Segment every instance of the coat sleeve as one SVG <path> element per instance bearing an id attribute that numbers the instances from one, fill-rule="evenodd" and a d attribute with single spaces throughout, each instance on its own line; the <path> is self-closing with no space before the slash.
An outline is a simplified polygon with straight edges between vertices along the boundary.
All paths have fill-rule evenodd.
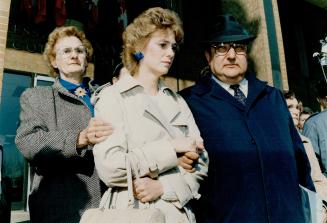
<path id="1" fill-rule="evenodd" d="M 303 134 L 304 135 L 310 139 L 316 154 L 320 157 L 321 157 L 321 153 L 319 145 L 318 132 L 315 123 L 313 122 L 310 119 L 306 121 L 304 125 Z"/>
<path id="2" fill-rule="evenodd" d="M 55 126 L 56 121 L 56 117 L 48 117 L 56 112 L 45 110 L 48 109 L 55 109 L 52 94 L 50 94 L 51 89 L 32 88 L 27 90 L 21 95 L 20 102 L 21 109 L 20 116 L 20 124 L 18 128 L 15 141 L 18 148 L 22 153 L 24 157 L 34 165 L 38 167 L 48 167 L 52 165 L 58 165 L 57 161 L 61 161 L 67 158 L 75 156 L 80 156 L 76 149 L 76 143 L 79 132 L 79 129 L 74 130 L 60 129 L 49 127 L 50 125 Z"/>
<path id="3" fill-rule="evenodd" d="M 301 139 L 299 134 L 297 130 L 294 125 L 291 115 L 288 109 L 287 104 L 283 96 L 282 92 L 279 91 L 280 97 L 284 105 L 285 114 L 289 115 L 288 116 L 288 120 L 291 138 L 292 138 L 293 146 L 295 153 L 296 159 L 297 171 L 299 182 L 301 185 L 312 191 L 316 191 L 311 177 L 311 169 L 309 161 Z"/>
<path id="4" fill-rule="evenodd" d="M 312 179 L 314 183 L 317 193 L 322 196 L 322 197 L 326 202 L 327 200 L 327 178 L 322 173 L 316 156 L 312 145 L 310 140 L 308 139 L 304 139 L 304 136 L 302 139 L 311 167 L 311 173 Z"/>
<path id="5" fill-rule="evenodd" d="M 168 140 L 162 139 L 143 144 L 141 147 L 128 151 L 127 133 L 128 135 L 126 120 L 124 108 L 122 105 L 122 98 L 113 85 L 101 91 L 99 98 L 95 106 L 95 116 L 98 117 L 112 124 L 114 128 L 114 131 L 112 135 L 102 142 L 95 145 L 93 151 L 96 167 L 100 177 L 107 186 L 115 186 L 126 187 L 126 158 L 127 152 L 129 152 L 129 156 L 137 166 L 141 176 L 146 176 L 155 177 L 159 174 L 176 167 L 178 163 L 176 152 Z M 154 149 L 159 152 L 154 153 Z"/>
<path id="6" fill-rule="evenodd" d="M 182 177 L 181 179 L 180 177 L 175 175 L 175 179 L 167 181 L 164 183 L 170 185 L 170 187 L 174 188 L 178 199 L 174 204 L 180 208 L 186 204 L 186 203 L 192 199 L 199 199 L 201 195 L 198 192 L 200 187 L 200 183 L 207 177 L 209 161 L 207 150 L 203 150 L 200 154 L 199 158 L 194 167 L 196 171 L 192 173 L 186 172 L 182 167 L 178 167 Z M 183 114 L 186 118 L 186 122 L 188 126 L 189 131 L 188 136 L 202 141 L 199 130 L 196 124 L 193 116 L 189 108 L 184 99 L 178 96 L 178 100 Z M 164 182 L 164 177 L 162 180 Z M 162 198 L 165 199 L 165 197 Z"/>

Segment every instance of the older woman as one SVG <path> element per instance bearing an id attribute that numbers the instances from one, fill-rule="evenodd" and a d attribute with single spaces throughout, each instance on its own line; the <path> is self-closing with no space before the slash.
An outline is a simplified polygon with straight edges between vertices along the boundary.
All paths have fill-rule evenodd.
<path id="1" fill-rule="evenodd" d="M 92 47 L 85 35 L 74 27 L 57 28 L 50 34 L 43 54 L 50 67 L 50 75 L 57 78 L 52 87 L 39 87 L 28 89 L 21 95 L 21 104 L 20 125 L 17 131 L 16 142 L 17 146 L 29 163 L 32 171 L 32 187 L 29 199 L 29 205 L 31 222 L 57 222 L 79 222 L 81 215 L 85 209 L 98 206 L 101 196 L 100 180 L 94 166 L 92 150 L 94 144 L 102 141 L 112 133 L 111 125 L 92 117 L 94 108 L 90 101 L 91 93 L 95 90 L 90 80 L 84 77 L 88 61 L 92 55 Z"/>
<path id="2" fill-rule="evenodd" d="M 138 206 L 143 207 L 145 202 L 150 202 L 165 214 L 166 222 L 171 223 L 195 222 L 194 215 L 189 207 L 189 201 L 200 197 L 198 190 L 201 182 L 207 173 L 208 161 L 206 152 L 203 148 L 202 140 L 189 108 L 181 97 L 166 86 L 160 78 L 167 73 L 172 64 L 178 45 L 182 41 L 183 33 L 180 20 L 176 14 L 170 10 L 159 8 L 151 8 L 139 15 L 126 29 L 123 35 L 123 52 L 122 57 L 124 66 L 128 71 L 112 86 L 108 87 L 101 91 L 99 99 L 95 106 L 95 115 L 105 120 L 112 123 L 115 129 L 114 133 L 104 141 L 96 145 L 93 151 L 100 178 L 118 194 L 113 205 L 118 208 L 127 207 L 126 160 L 127 155 L 136 165 L 141 178 L 134 181 L 134 191 Z M 178 165 L 179 163 L 178 157 L 184 154 L 195 154 L 199 151 L 199 158 L 194 165 L 194 171 L 187 171 Z"/>

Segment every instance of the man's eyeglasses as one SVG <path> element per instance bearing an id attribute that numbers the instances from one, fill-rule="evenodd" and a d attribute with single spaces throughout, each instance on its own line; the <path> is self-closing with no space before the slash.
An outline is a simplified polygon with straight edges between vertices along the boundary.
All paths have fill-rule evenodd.
<path id="1" fill-rule="evenodd" d="M 63 48 L 59 50 L 58 49 L 58 54 L 62 56 L 63 58 L 67 58 L 73 55 L 71 54 L 74 52 L 75 52 L 77 56 L 82 55 L 86 56 L 87 51 L 85 47 L 84 46 L 80 46 L 75 48 L 69 47 Z"/>
<path id="2" fill-rule="evenodd" d="M 245 55 L 247 51 L 247 46 L 246 44 L 236 43 L 219 43 L 221 44 L 213 45 L 212 46 L 215 50 L 215 54 L 223 56 L 227 54 L 231 48 L 233 48 L 236 54 L 239 55 Z"/>

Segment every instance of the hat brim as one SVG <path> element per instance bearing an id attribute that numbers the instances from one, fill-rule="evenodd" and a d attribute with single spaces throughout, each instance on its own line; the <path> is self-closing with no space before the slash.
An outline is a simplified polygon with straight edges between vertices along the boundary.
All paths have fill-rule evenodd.
<path id="1" fill-rule="evenodd" d="M 256 37 L 253 35 L 224 35 L 226 36 L 221 36 L 208 40 L 201 41 L 202 44 L 207 45 L 218 43 L 231 42 L 248 42 L 246 43 L 253 41 Z"/>

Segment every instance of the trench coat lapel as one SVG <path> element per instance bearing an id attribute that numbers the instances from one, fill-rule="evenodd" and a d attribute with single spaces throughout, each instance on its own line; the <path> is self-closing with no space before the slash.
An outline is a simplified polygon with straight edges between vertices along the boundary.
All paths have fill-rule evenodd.
<path id="1" fill-rule="evenodd" d="M 172 136 L 174 135 L 174 131 L 172 127 L 173 124 L 178 123 L 179 119 L 177 118 L 181 112 L 177 102 L 176 101 L 176 96 L 169 88 L 165 86 L 161 79 L 159 82 L 159 90 L 164 96 L 160 98 L 160 102 L 166 110 L 161 111 L 155 103 L 150 99 L 148 95 L 144 94 L 143 88 L 133 77 L 129 75 L 125 75 L 122 80 L 116 83 L 119 90 L 121 94 L 125 92 L 132 91 L 135 93 L 135 99 L 137 102 L 138 106 L 143 107 L 144 111 L 144 117 L 148 117 L 155 121 L 159 124 Z"/>
<path id="2" fill-rule="evenodd" d="M 172 127 L 172 125 L 185 125 L 185 119 L 183 123 L 180 117 L 181 112 L 177 102 L 176 99 L 177 96 L 160 80 L 159 83 L 159 92 L 164 95 L 160 97 L 160 102 L 161 106 L 166 110 L 163 111 L 159 110 L 158 106 L 154 104 L 151 100 L 145 98 L 144 102 L 145 106 L 145 112 L 149 114 L 161 125 L 166 129 L 168 133 L 172 136 L 174 135 L 174 131 Z"/>

